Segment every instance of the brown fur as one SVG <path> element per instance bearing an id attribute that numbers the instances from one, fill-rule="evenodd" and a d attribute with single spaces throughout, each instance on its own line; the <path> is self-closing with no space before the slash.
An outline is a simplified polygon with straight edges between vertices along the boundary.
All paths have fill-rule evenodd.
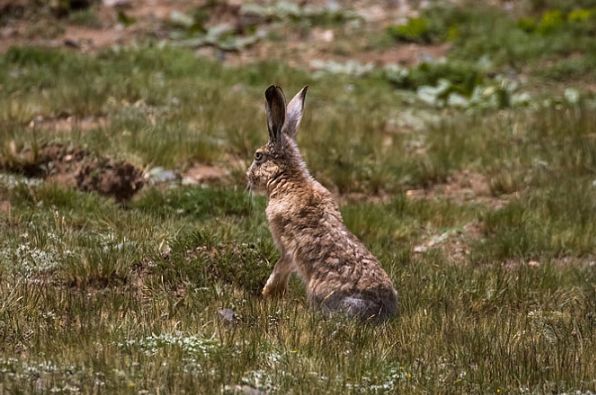
<path id="1" fill-rule="evenodd" d="M 266 213 L 272 235 L 281 255 L 262 292 L 264 296 L 284 294 L 290 274 L 295 271 L 304 282 L 310 302 L 327 313 L 339 312 L 365 320 L 384 320 L 397 314 L 397 294 L 389 277 L 381 267 L 378 261 L 356 237 L 344 225 L 339 208 L 330 192 L 310 175 L 295 142 L 295 136 L 302 116 L 306 87 L 297 94 L 288 105 L 286 112 L 279 109 L 286 108 L 283 93 L 280 88 L 272 86 L 266 90 L 269 142 L 255 152 L 255 158 L 247 173 L 250 189 L 267 193 L 268 201 Z"/>

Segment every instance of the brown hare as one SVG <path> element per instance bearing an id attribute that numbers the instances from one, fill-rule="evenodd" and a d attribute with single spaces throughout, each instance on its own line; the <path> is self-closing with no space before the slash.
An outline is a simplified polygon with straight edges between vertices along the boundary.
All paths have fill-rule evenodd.
<path id="1" fill-rule="evenodd" d="M 383 321 L 397 314 L 397 294 L 390 279 L 377 260 L 358 239 L 345 226 L 338 206 L 331 193 L 311 176 L 296 144 L 296 135 L 302 117 L 307 87 L 303 88 L 287 105 L 281 88 L 271 85 L 265 92 L 269 142 L 257 150 L 247 174 L 249 189 L 266 193 L 268 200 L 266 215 L 274 241 L 281 255 L 262 291 L 263 296 L 279 295 L 284 293 L 291 273 L 296 272 L 304 282 L 310 303 L 328 314 L 341 313 L 367 321 Z"/>

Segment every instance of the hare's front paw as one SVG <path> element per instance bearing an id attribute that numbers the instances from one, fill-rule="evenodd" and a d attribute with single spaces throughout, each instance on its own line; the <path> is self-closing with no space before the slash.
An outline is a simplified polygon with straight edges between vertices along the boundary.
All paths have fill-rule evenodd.
<path id="1" fill-rule="evenodd" d="M 285 293 L 286 289 L 286 287 L 284 283 L 270 281 L 272 280 L 270 279 L 263 288 L 261 293 L 263 297 L 277 297 L 281 296 Z"/>

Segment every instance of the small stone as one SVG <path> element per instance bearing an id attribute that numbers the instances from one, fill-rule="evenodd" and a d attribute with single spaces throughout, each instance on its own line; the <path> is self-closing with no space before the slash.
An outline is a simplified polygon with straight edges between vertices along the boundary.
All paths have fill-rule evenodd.
<path id="1" fill-rule="evenodd" d="M 223 388 L 226 392 L 230 392 L 234 394 L 253 395 L 263 395 L 267 393 L 251 386 L 247 385 L 227 385 Z"/>
<path id="2" fill-rule="evenodd" d="M 540 262 L 539 262 L 535 260 L 532 260 L 528 262 L 528 266 L 531 267 L 538 267 L 540 266 Z"/>
<path id="3" fill-rule="evenodd" d="M 333 30 L 329 29 L 327 30 L 315 30 L 313 31 L 313 35 L 316 41 L 320 41 L 328 43 L 333 41 L 334 39 L 334 34 Z"/>
<path id="4" fill-rule="evenodd" d="M 420 198 L 424 196 L 425 192 L 424 190 L 418 189 L 413 189 L 411 190 L 407 190 L 405 194 L 407 198 L 415 199 L 416 198 Z"/>
<path id="5" fill-rule="evenodd" d="M 193 18 L 189 15 L 184 13 L 177 10 L 173 10 L 170 14 L 170 23 L 171 23 L 176 26 L 184 28 L 190 28 L 193 26 L 194 22 Z"/>
<path id="6" fill-rule="evenodd" d="M 145 178 L 150 181 L 155 183 L 168 182 L 174 181 L 178 178 L 175 172 L 171 170 L 164 169 L 163 167 L 155 167 L 150 170 L 145 174 Z"/>
<path id="7" fill-rule="evenodd" d="M 419 246 L 415 246 L 413 250 L 416 253 L 422 253 L 427 251 L 428 249 L 428 247 L 424 245 L 417 245 Z"/>
<path id="8" fill-rule="evenodd" d="M 226 324 L 234 324 L 238 322 L 239 321 L 239 317 L 237 315 L 232 309 L 231 309 L 226 308 L 218 310 L 219 318 Z"/>
<path id="9" fill-rule="evenodd" d="M 580 100 L 580 94 L 578 90 L 571 88 L 566 88 L 564 92 L 564 96 L 567 101 L 571 104 L 577 104 Z"/>
<path id="10" fill-rule="evenodd" d="M 131 6 L 132 4 L 131 0 L 103 0 L 103 5 L 107 7 L 123 8 L 127 8 Z"/>
<path id="11" fill-rule="evenodd" d="M 65 38 L 63 42 L 66 47 L 75 48 L 77 49 L 81 47 L 81 43 L 78 40 L 69 38 Z"/>

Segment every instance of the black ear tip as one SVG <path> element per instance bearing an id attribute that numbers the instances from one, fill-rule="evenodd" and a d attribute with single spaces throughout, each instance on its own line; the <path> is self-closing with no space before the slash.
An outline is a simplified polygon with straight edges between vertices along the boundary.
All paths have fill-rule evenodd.
<path id="1" fill-rule="evenodd" d="M 309 87 L 310 86 L 306 85 L 302 88 L 302 92 L 301 96 L 304 98 L 306 95 L 309 88 Z"/>
<path id="2" fill-rule="evenodd" d="M 269 105 L 278 104 L 284 107 L 285 107 L 285 96 L 282 89 L 278 86 L 274 85 L 271 85 L 265 92 L 265 96 L 267 101 Z"/>
<path id="3" fill-rule="evenodd" d="M 275 85 L 271 85 L 266 89 L 265 93 L 268 97 L 270 95 L 275 91 L 276 87 Z"/>
<path id="4" fill-rule="evenodd" d="M 282 89 L 278 86 L 274 85 L 270 85 L 265 92 L 265 95 L 268 100 L 271 100 L 273 97 L 278 96 L 282 96 L 283 98 L 283 93 Z"/>

